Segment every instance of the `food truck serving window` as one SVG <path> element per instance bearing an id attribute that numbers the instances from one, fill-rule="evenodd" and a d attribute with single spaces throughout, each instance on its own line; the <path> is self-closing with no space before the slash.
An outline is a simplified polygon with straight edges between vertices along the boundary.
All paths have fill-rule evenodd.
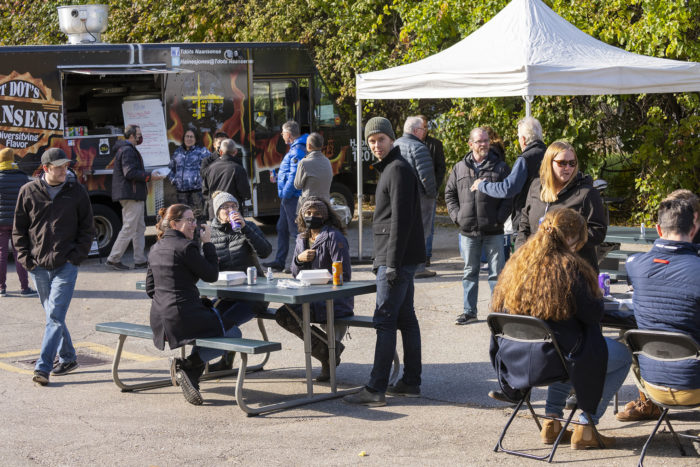
<path id="1" fill-rule="evenodd" d="M 125 75 L 148 74 L 190 73 L 194 71 L 180 68 L 170 67 L 159 64 L 142 64 L 140 65 L 97 65 L 75 66 L 59 66 L 58 68 L 61 72 L 66 73 L 85 75 Z"/>

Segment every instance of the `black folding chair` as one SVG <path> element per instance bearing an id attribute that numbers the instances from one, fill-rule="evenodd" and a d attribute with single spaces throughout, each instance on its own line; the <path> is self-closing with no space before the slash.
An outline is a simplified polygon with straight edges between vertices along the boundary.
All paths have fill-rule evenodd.
<path id="1" fill-rule="evenodd" d="M 700 346 L 693 338 L 686 334 L 674 332 L 647 330 L 629 330 L 624 335 L 626 343 L 632 353 L 634 364 L 639 369 L 638 355 L 643 355 L 658 362 L 672 362 L 684 360 L 700 360 Z M 644 445 L 637 466 L 642 467 L 644 458 L 649 444 L 664 420 L 675 441 L 682 456 L 687 455 L 680 441 L 679 437 L 700 441 L 700 436 L 676 433 L 671 424 L 668 414 L 669 410 L 679 411 L 696 409 L 700 407 L 700 403 L 691 405 L 673 405 L 660 402 L 649 393 L 644 386 L 644 382 L 638 379 L 637 383 L 640 388 L 651 401 L 662 408 L 661 414 L 652 432 Z"/>
<path id="2" fill-rule="evenodd" d="M 530 396 L 533 387 L 547 386 L 553 383 L 567 381 L 569 376 L 565 360 L 554 335 L 546 322 L 535 317 L 522 315 L 513 315 L 502 313 L 490 313 L 487 318 L 487 323 L 493 336 L 497 339 L 513 341 L 525 346 L 540 346 L 544 344 L 550 344 L 556 351 L 555 361 L 548 362 L 554 371 L 549 372 L 554 375 L 540 381 L 534 381 L 532 386 L 526 387 L 512 387 L 523 395 L 517 400 L 517 404 L 512 414 L 508 420 L 494 448 L 494 452 L 502 451 L 512 455 L 551 462 L 560 442 L 570 423 L 579 424 L 579 422 L 571 421 L 578 407 L 574 406 L 568 418 L 562 419 L 536 414 L 530 402 Z M 533 455 L 525 452 L 507 449 L 503 447 L 503 440 L 508 429 L 524 404 L 526 404 L 539 430 L 541 430 L 540 418 L 558 420 L 565 422 L 549 453 L 542 456 Z M 591 424 L 600 447 L 604 449 L 604 445 L 594 425 Z M 504 365 L 508 367 L 509 361 L 500 360 Z M 590 421 L 590 414 L 584 412 Z"/>

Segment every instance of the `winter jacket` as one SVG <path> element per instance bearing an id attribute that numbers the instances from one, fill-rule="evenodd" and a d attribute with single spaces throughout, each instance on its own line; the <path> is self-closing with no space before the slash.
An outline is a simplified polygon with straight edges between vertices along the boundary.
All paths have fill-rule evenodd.
<path id="1" fill-rule="evenodd" d="M 200 175 L 201 161 L 210 155 L 207 149 L 200 145 L 196 145 L 188 149 L 183 146 L 178 147 L 175 151 L 171 160 L 168 166 L 170 170 L 168 178 L 179 192 L 198 191 L 202 189 L 202 179 Z"/>
<path id="2" fill-rule="evenodd" d="M 586 411 L 594 414 L 601 398 L 607 369 L 607 345 L 601 331 L 600 324 L 604 309 L 602 298 L 594 297 L 585 283 L 584 277 L 580 273 L 572 281 L 572 300 L 576 305 L 576 310 L 570 318 L 560 321 L 545 320 L 555 337 L 566 362 L 566 367 L 577 396 L 579 407 Z M 508 387 L 523 391 L 530 387 L 548 382 L 551 378 L 562 374 L 558 356 L 550 343 L 533 345 L 528 343 L 509 341 L 502 339 L 492 339 L 490 352 L 492 364 L 504 389 L 508 392 Z"/>
<path id="3" fill-rule="evenodd" d="M 343 263 L 343 282 L 351 281 L 351 267 L 348 241 L 340 231 L 330 226 L 324 226 L 312 245 L 308 244 L 308 239 L 302 234 L 297 235 L 293 260 L 291 266 L 292 275 L 296 278 L 300 271 L 311 269 L 324 269 L 332 273 L 332 263 L 338 261 Z M 354 307 L 354 297 L 334 299 L 334 317 L 352 316 Z M 326 322 L 326 310 L 325 301 L 311 303 L 311 317 L 314 322 Z M 313 262 L 302 262 L 298 261 L 298 255 L 309 248 L 314 249 L 316 253 Z"/>
<path id="4" fill-rule="evenodd" d="M 532 235 L 537 231 L 541 220 L 549 209 L 570 208 L 582 215 L 587 222 L 588 232 L 588 238 L 587 242 L 578 253 L 582 257 L 598 272 L 598 265 L 595 247 L 604 241 L 607 229 L 607 218 L 601 198 L 597 190 L 593 189 L 591 177 L 578 172 L 574 180 L 559 193 L 557 201 L 553 203 L 544 203 L 540 198 L 541 181 L 538 177 L 532 183 L 520 219 L 519 230 L 516 241 L 516 249 L 520 246 Z"/>
<path id="5" fill-rule="evenodd" d="M 251 191 L 247 173 L 242 165 L 240 156 L 224 155 L 214 162 L 209 166 L 203 181 L 203 194 L 205 191 L 209 194 L 209 198 L 217 191 L 223 191 L 232 195 L 238 200 L 239 206 L 243 206 L 245 200 L 251 199 Z"/>
<path id="6" fill-rule="evenodd" d="M 437 189 L 435 177 L 435 171 L 432 157 L 428 148 L 420 139 L 411 134 L 405 134 L 394 142 L 394 147 L 400 147 L 402 157 L 406 160 L 413 169 L 418 180 L 421 192 L 429 198 L 435 198 L 437 195 Z"/>
<path id="7" fill-rule="evenodd" d="M 438 192 L 444 180 L 446 172 L 446 167 L 443 143 L 440 140 L 427 135 L 424 144 L 428 147 L 433 163 L 435 175 L 436 189 Z"/>
<path id="8" fill-rule="evenodd" d="M 67 177 L 63 186 L 52 201 L 43 182 L 44 174 L 41 178 L 23 185 L 20 190 L 16 207 L 13 231 L 13 240 L 17 255 L 17 259 L 26 269 L 31 271 L 37 266 L 53 271 L 67 262 L 77 266 L 88 257 L 94 235 L 92 206 L 86 189 L 76 181 L 74 176 Z"/>
<path id="9" fill-rule="evenodd" d="M 330 192 L 333 176 L 333 170 L 330 161 L 324 154 L 319 151 L 313 151 L 307 155 L 298 164 L 294 184 L 295 188 L 302 190 L 301 198 L 305 198 L 312 196 L 322 198 L 330 202 Z"/>
<path id="10" fill-rule="evenodd" d="M 221 223 L 217 217 L 211 223 L 211 241 L 215 246 L 220 271 L 246 271 L 247 267 L 255 266 L 254 252 L 260 258 L 267 258 L 272 251 L 272 246 L 258 226 L 251 222 L 245 222 L 241 229 L 234 231 L 229 223 Z M 262 276 L 264 271 L 259 270 L 258 274 Z"/>
<path id="11" fill-rule="evenodd" d="M 200 254 L 197 244 L 189 240 L 180 231 L 169 229 L 163 236 L 150 250 L 146 280 L 146 292 L 152 299 L 150 314 L 150 323 L 153 333 L 153 342 L 157 348 L 163 350 L 166 340 L 171 350 L 187 344 L 192 344 L 196 338 L 214 337 L 223 336 L 223 330 L 218 318 L 207 306 L 202 303 L 196 283 L 200 279 L 206 282 L 215 282 L 218 278 L 218 268 L 215 248 L 212 243 L 205 243 L 202 248 L 204 255 Z M 228 328 L 233 323 L 224 323 Z"/>
<path id="12" fill-rule="evenodd" d="M 11 226 L 13 222 L 17 199 L 21 187 L 30 181 L 30 178 L 22 171 L 18 169 L 9 169 L 7 170 L 0 170 L 0 226 Z"/>
<path id="13" fill-rule="evenodd" d="M 118 140 L 113 147 L 113 153 L 115 154 L 113 170 L 112 185 L 112 201 L 129 200 L 145 201 L 147 197 L 147 187 L 146 183 L 150 180 L 151 172 L 145 170 L 143 159 L 140 153 L 132 143 L 126 140 Z"/>
<path id="14" fill-rule="evenodd" d="M 632 255 L 627 259 L 626 266 L 629 281 L 634 287 L 633 301 L 635 318 L 639 329 L 679 332 L 690 335 L 696 342 L 700 343 L 700 257 L 698 257 L 698 245 L 660 238 L 655 241 L 652 249 L 648 252 Z M 653 384 L 680 389 L 700 389 L 700 361 L 659 362 L 639 355 L 642 379 Z"/>
<path id="15" fill-rule="evenodd" d="M 304 134 L 295 140 L 290 146 L 289 150 L 281 162 L 277 176 L 277 181 L 278 195 L 280 199 L 289 199 L 298 198 L 301 194 L 301 190 L 294 188 L 294 182 L 299 162 L 305 157 L 306 153 L 305 145 L 309 134 Z"/>
<path id="16" fill-rule="evenodd" d="M 374 260 L 373 265 L 375 269 L 381 266 L 395 268 L 425 263 L 425 243 L 420 212 L 419 183 L 412 168 L 401 155 L 401 150 L 397 145 L 383 159 L 373 165 L 380 173 L 375 193 L 375 208 L 372 225 L 373 235 Z"/>
<path id="17" fill-rule="evenodd" d="M 454 166 L 447 183 L 445 191 L 445 199 L 449 215 L 453 222 L 460 227 L 461 234 L 466 236 L 489 235 L 503 234 L 503 224 L 510 214 L 512 203 L 511 199 L 500 199 L 491 197 L 478 191 L 471 191 L 470 187 L 476 179 L 483 179 L 493 182 L 498 182 L 506 178 L 510 170 L 505 162 L 500 161 L 495 153 L 490 151 L 477 171 L 471 150 L 464 158 Z"/>

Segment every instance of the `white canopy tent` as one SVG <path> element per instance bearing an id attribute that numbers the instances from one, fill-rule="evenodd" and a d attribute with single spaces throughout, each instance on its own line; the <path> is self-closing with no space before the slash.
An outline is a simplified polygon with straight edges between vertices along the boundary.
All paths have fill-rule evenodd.
<path id="1" fill-rule="evenodd" d="M 362 127 L 362 99 L 406 99 L 523 96 L 526 101 L 526 114 L 530 115 L 530 100 L 537 95 L 592 95 L 679 92 L 700 91 L 700 63 L 671 60 L 634 54 L 609 45 L 584 33 L 558 15 L 540 0 L 514 0 L 479 29 L 450 48 L 417 62 L 379 71 L 356 75 L 357 113 L 357 132 L 358 208 L 360 223 L 360 259 L 362 255 L 362 160 L 361 155 Z"/>

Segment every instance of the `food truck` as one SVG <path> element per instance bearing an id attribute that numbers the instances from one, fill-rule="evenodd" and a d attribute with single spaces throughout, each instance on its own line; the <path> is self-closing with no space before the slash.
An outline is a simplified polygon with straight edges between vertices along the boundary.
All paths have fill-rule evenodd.
<path id="1" fill-rule="evenodd" d="M 103 255 L 108 253 L 121 227 L 121 208 L 111 198 L 111 177 L 114 158 L 113 146 L 123 135 L 125 124 L 139 124 L 144 135 L 144 143 L 138 146 L 147 168 L 165 170 L 176 147 L 181 144 L 185 130 L 192 126 L 200 132 L 203 145 L 211 151 L 214 134 L 222 131 L 244 147 L 244 164 L 250 180 L 252 196 L 246 213 L 264 222 L 272 222 L 279 212 L 276 184 L 271 181 L 270 172 L 278 167 L 288 149 L 281 136 L 281 125 L 288 120 L 297 120 L 303 133 L 317 131 L 325 137 L 324 152 L 333 166 L 332 202 L 354 209 L 353 195 L 356 191 L 356 170 L 354 129 L 343 122 L 307 50 L 300 43 L 180 43 L 134 44 L 79 43 L 74 44 L 0 47 L 0 149 L 7 147 L 14 149 L 17 166 L 28 174 L 36 176 L 41 173 L 40 157 L 50 147 L 61 147 L 73 162 L 71 167 L 89 192 L 94 212 L 98 246 Z M 150 182 L 146 213 L 149 222 L 153 222 L 157 210 L 176 201 L 174 188 L 167 180 Z M 369 172 L 370 152 L 363 146 L 364 171 Z"/>

